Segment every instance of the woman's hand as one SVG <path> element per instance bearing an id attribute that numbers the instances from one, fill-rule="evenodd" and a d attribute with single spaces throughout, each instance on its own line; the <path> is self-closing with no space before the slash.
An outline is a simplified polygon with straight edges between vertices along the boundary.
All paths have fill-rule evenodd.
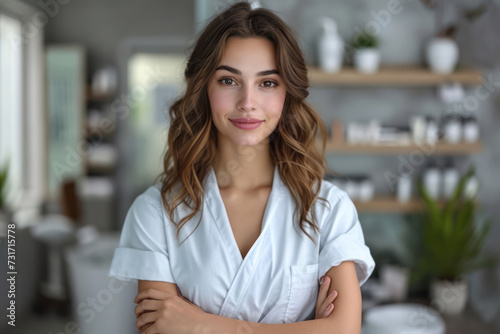
<path id="1" fill-rule="evenodd" d="M 193 333 L 197 328 L 202 328 L 204 323 L 207 318 L 207 314 L 201 308 L 182 296 L 179 290 L 177 296 L 155 289 L 149 289 L 139 292 L 134 302 L 138 304 L 135 309 L 136 319 L 136 329 L 145 334 L 156 333 L 163 333 L 167 334 L 172 333 Z"/>
<path id="2" fill-rule="evenodd" d="M 330 278 L 325 275 L 323 283 L 320 287 L 317 301 L 316 306 L 316 314 L 315 319 L 319 319 L 326 318 L 333 312 L 334 306 L 333 302 L 338 295 L 338 291 L 334 290 L 327 296 L 328 291 L 330 286 Z"/>

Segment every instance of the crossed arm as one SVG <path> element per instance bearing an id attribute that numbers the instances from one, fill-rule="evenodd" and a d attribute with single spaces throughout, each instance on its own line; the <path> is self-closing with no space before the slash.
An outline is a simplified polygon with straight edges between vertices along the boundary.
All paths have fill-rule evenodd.
<path id="1" fill-rule="evenodd" d="M 340 265 L 333 267 L 324 275 L 330 279 L 330 283 L 327 294 L 320 289 L 320 296 L 324 293 L 323 297 L 335 290 L 339 293 L 335 299 L 335 311 L 325 318 L 305 321 L 287 324 L 265 324 L 233 319 L 211 314 L 206 314 L 204 330 L 215 334 L 226 333 L 231 333 L 250 332 L 254 334 L 267 334 L 322 333 L 355 333 L 359 334 L 361 330 L 361 321 L 362 307 L 361 292 L 353 261 L 344 261 Z M 176 285 L 171 283 L 147 281 L 139 281 L 139 290 L 138 297 L 145 294 L 148 289 L 159 289 L 169 294 L 178 295 Z M 145 332 L 143 333 L 148 333 L 147 320 L 142 320 L 138 319 L 138 327 L 144 326 Z M 141 310 L 140 303 L 136 308 L 136 316 L 141 314 L 146 310 Z M 151 331 L 151 333 L 158 333 L 158 331 Z"/>

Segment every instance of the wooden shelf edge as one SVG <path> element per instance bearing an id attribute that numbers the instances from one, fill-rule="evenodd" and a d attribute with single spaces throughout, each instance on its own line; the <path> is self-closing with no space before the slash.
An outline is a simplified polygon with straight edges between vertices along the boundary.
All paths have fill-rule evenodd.
<path id="1" fill-rule="evenodd" d="M 413 143 L 408 145 L 388 145 L 366 144 L 333 143 L 328 140 L 326 147 L 326 153 L 360 154 L 376 154 L 385 155 L 422 153 L 428 155 L 458 155 L 477 154 L 482 152 L 483 145 L 481 141 L 470 143 L 463 142 L 455 144 L 444 142 L 439 142 L 435 144 L 424 143 L 420 144 Z"/>
<path id="2" fill-rule="evenodd" d="M 421 200 L 413 198 L 409 202 L 405 203 L 401 203 L 394 197 L 375 196 L 372 200 L 367 202 L 357 201 L 353 201 L 356 207 L 359 212 L 374 213 L 417 213 L 425 211 L 425 204 Z"/>
<path id="3" fill-rule="evenodd" d="M 397 213 L 401 214 L 410 213 L 421 213 L 426 211 L 425 203 L 421 199 L 417 198 L 413 198 L 409 201 L 405 203 L 400 203 L 395 196 L 389 196 L 377 195 L 371 200 L 366 202 L 358 201 L 354 200 L 353 202 L 358 212 L 367 213 Z M 445 202 L 444 200 L 438 200 L 439 205 L 443 206 Z M 480 203 L 478 202 L 479 207 L 481 207 Z"/>
<path id="4" fill-rule="evenodd" d="M 448 74 L 442 74 L 436 73 L 425 67 L 412 65 L 414 66 L 381 66 L 377 72 L 370 74 L 365 74 L 358 71 L 352 67 L 345 67 L 336 73 L 328 73 L 321 70 L 320 68 L 313 66 L 308 67 L 309 78 L 311 85 L 329 85 L 364 86 L 385 85 L 424 86 L 434 86 L 449 82 L 456 82 L 471 85 L 478 85 L 483 83 L 483 75 L 481 70 L 470 68 L 463 68 L 452 73 Z"/>

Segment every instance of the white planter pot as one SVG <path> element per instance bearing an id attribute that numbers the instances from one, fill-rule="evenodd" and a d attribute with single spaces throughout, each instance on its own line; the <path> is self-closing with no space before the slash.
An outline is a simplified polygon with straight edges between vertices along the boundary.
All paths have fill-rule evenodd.
<path id="1" fill-rule="evenodd" d="M 354 60 L 355 68 L 359 71 L 363 73 L 373 73 L 377 71 L 379 67 L 380 61 L 380 53 L 378 49 L 374 48 L 367 48 L 365 49 L 360 49 L 355 52 L 354 56 Z"/>
<path id="2" fill-rule="evenodd" d="M 435 280 L 431 282 L 430 292 L 431 302 L 431 306 L 435 307 L 441 314 L 452 315 L 460 314 L 464 309 L 466 305 L 468 297 L 468 282 L 461 280 L 453 282 L 445 280 Z"/>
<path id="3" fill-rule="evenodd" d="M 455 67 L 457 63 L 459 55 L 459 51 L 458 47 L 456 43 L 453 39 L 447 38 L 440 38 L 436 37 L 431 40 L 428 44 L 426 50 L 427 63 L 434 72 L 446 74 L 451 73 Z"/>

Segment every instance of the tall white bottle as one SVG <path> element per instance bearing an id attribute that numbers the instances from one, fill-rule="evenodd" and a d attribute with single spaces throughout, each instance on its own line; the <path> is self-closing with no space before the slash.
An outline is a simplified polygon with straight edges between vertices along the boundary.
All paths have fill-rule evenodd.
<path id="1" fill-rule="evenodd" d="M 318 41 L 318 52 L 319 66 L 323 71 L 332 73 L 337 72 L 341 69 L 343 61 L 344 47 L 344 42 L 337 31 L 337 24 L 332 18 L 326 17 L 322 17 L 320 20 L 323 29 Z"/>

